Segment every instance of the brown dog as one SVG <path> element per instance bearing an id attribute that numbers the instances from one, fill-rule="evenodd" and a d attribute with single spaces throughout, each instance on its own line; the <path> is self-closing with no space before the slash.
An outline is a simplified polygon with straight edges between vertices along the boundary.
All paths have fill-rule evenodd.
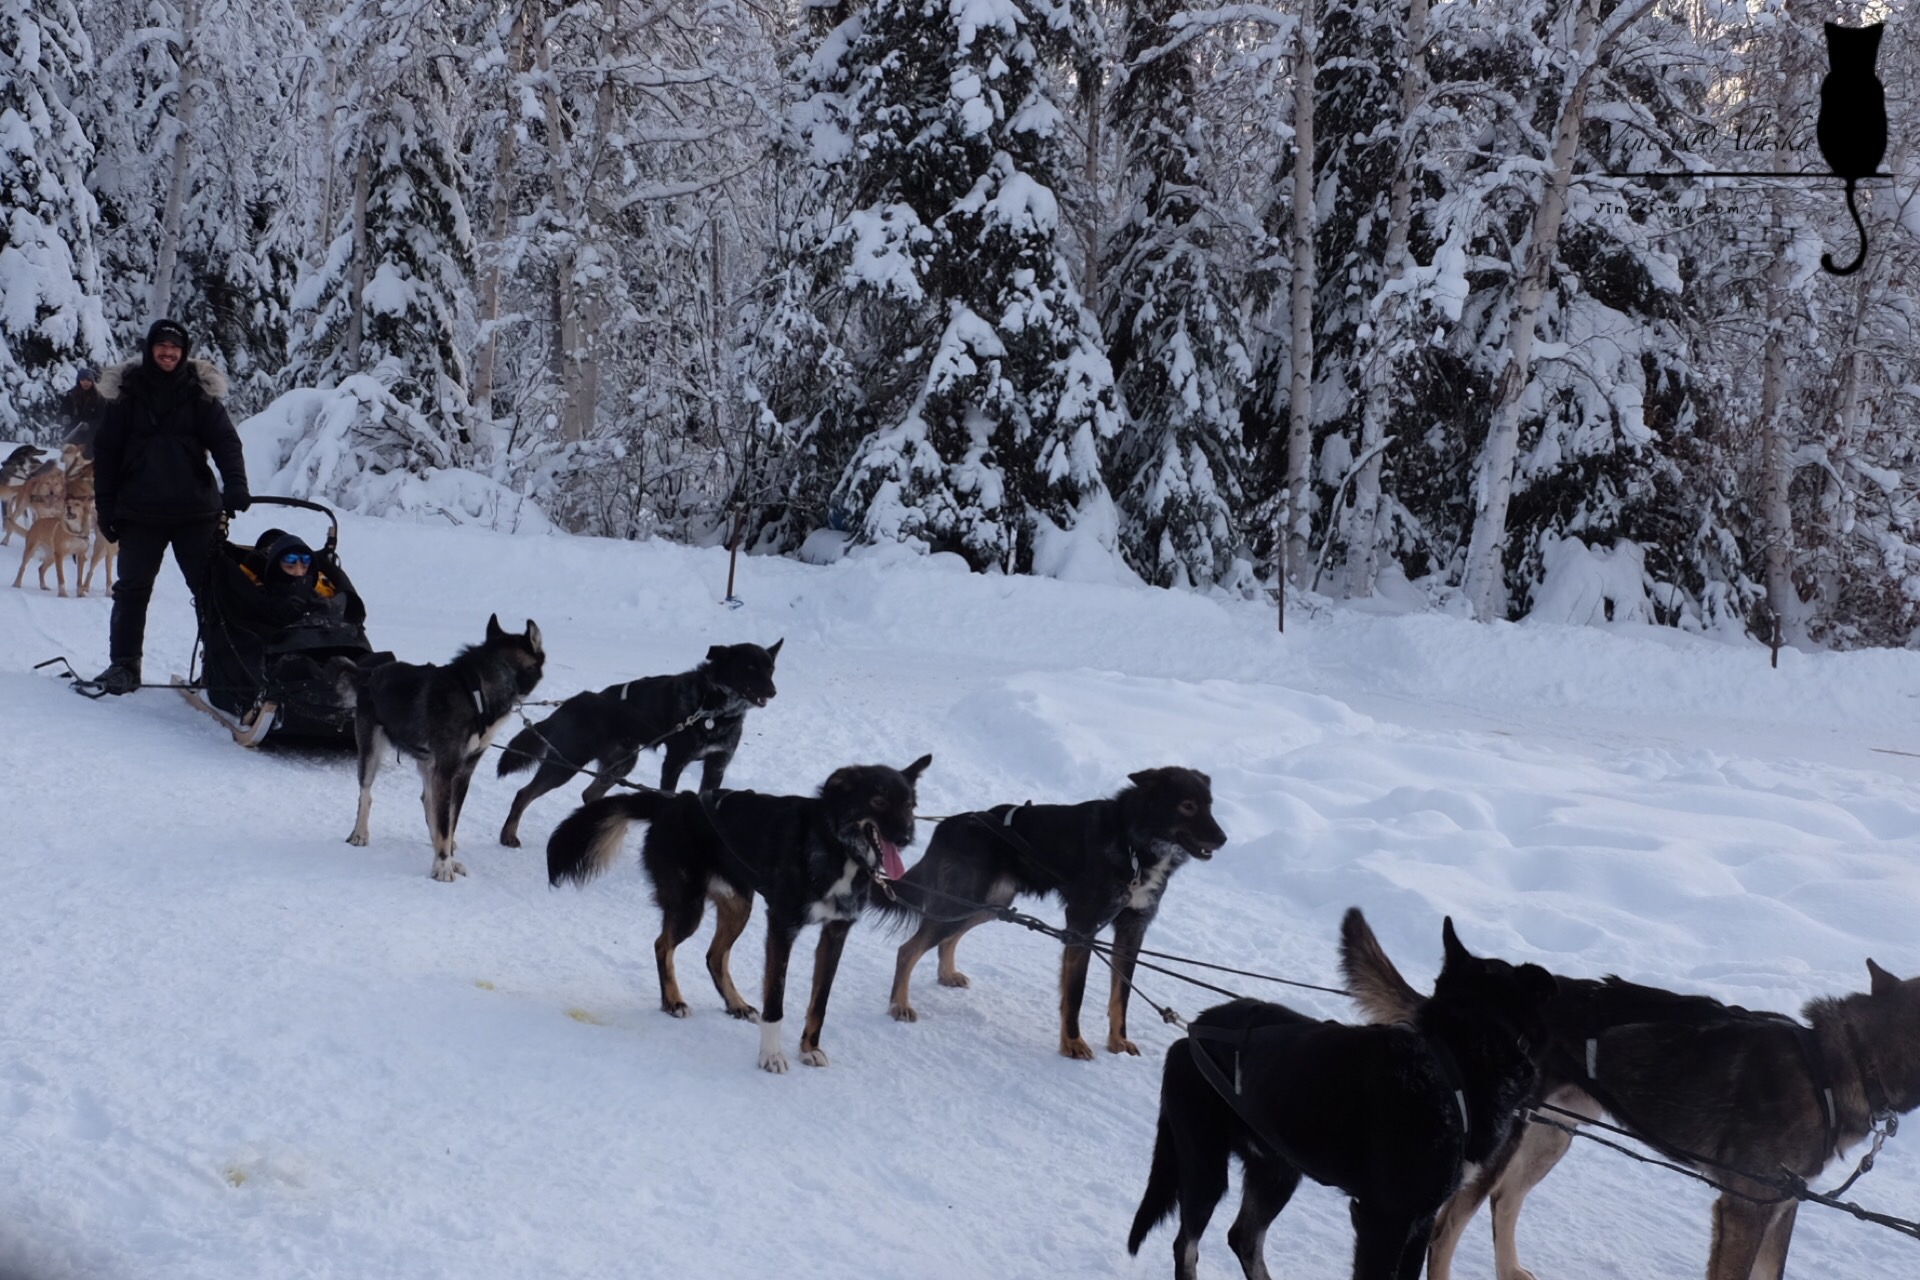
<path id="1" fill-rule="evenodd" d="M 45 591 L 47 570 L 50 565 L 55 569 L 59 595 L 66 598 L 66 560 L 71 557 L 78 561 L 86 556 L 89 546 L 89 508 L 73 500 L 65 500 L 54 514 L 39 513 L 25 535 L 21 564 L 13 586 L 21 588 L 27 567 L 37 555 L 41 561 L 38 574 L 40 588 Z M 85 594 L 76 570 L 76 592 Z"/>
<path id="2" fill-rule="evenodd" d="M 79 595 L 84 597 L 91 588 L 96 570 L 104 563 L 106 567 L 105 587 L 110 590 L 112 584 L 113 562 L 117 555 L 117 543 L 108 541 L 98 529 L 94 463 L 76 453 L 68 457 L 66 468 L 66 495 L 70 503 L 79 503 L 83 516 L 89 545 L 82 548 L 75 561 Z"/>

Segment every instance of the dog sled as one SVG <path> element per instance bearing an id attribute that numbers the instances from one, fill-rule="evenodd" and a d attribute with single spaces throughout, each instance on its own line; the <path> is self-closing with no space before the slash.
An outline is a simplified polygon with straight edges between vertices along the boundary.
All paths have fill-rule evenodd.
<path id="1" fill-rule="evenodd" d="M 365 605 L 338 561 L 338 521 L 330 507 L 301 499 L 256 495 L 252 506 L 281 506 L 318 512 L 329 520 L 324 544 L 310 552 L 315 588 L 310 603 L 292 608 L 268 599 L 266 554 L 285 534 L 270 529 L 252 544 L 223 541 L 202 594 L 194 673 L 173 682 L 190 704 L 221 722 L 241 746 L 256 747 L 270 734 L 312 742 L 351 743 L 358 676 L 364 669 L 392 658 L 392 653 L 375 653 L 364 632 Z"/>

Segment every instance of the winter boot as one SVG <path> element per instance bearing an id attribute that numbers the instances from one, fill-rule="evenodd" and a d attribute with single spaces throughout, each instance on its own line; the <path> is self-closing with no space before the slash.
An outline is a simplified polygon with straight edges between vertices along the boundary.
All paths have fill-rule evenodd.
<path id="1" fill-rule="evenodd" d="M 106 694 L 123 695 L 135 691 L 142 683 L 139 662 L 116 661 L 98 676 L 95 682 Z"/>

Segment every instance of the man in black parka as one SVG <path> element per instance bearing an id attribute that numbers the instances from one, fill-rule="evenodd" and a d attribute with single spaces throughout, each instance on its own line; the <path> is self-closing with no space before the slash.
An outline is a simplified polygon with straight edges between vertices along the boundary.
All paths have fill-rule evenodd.
<path id="1" fill-rule="evenodd" d="M 99 530 L 120 548 L 110 627 L 110 665 L 97 679 L 107 693 L 122 694 L 139 687 L 147 607 L 160 563 L 169 545 L 197 603 L 220 542 L 219 515 L 244 511 L 251 504 L 240 441 L 222 401 L 227 381 L 209 362 L 187 359 L 192 340 L 180 323 L 162 318 L 149 329 L 141 358 L 108 370 L 100 385 L 108 406 L 94 444 Z M 209 453 L 219 469 L 219 484 L 207 462 Z"/>

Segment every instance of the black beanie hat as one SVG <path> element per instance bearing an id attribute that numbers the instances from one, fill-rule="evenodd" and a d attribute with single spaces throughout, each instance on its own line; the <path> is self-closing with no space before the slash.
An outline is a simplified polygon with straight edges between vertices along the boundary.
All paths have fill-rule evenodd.
<path id="1" fill-rule="evenodd" d="M 283 532 L 270 543 L 265 544 L 265 553 L 269 567 L 282 556 L 290 552 L 303 553 L 312 556 L 312 549 L 304 540 L 293 534 Z"/>
<path id="2" fill-rule="evenodd" d="M 149 356 L 155 344 L 164 339 L 180 347 L 184 356 L 191 353 L 191 339 L 183 325 L 171 319 L 163 318 L 154 322 L 148 331 L 145 343 L 145 351 Z"/>

